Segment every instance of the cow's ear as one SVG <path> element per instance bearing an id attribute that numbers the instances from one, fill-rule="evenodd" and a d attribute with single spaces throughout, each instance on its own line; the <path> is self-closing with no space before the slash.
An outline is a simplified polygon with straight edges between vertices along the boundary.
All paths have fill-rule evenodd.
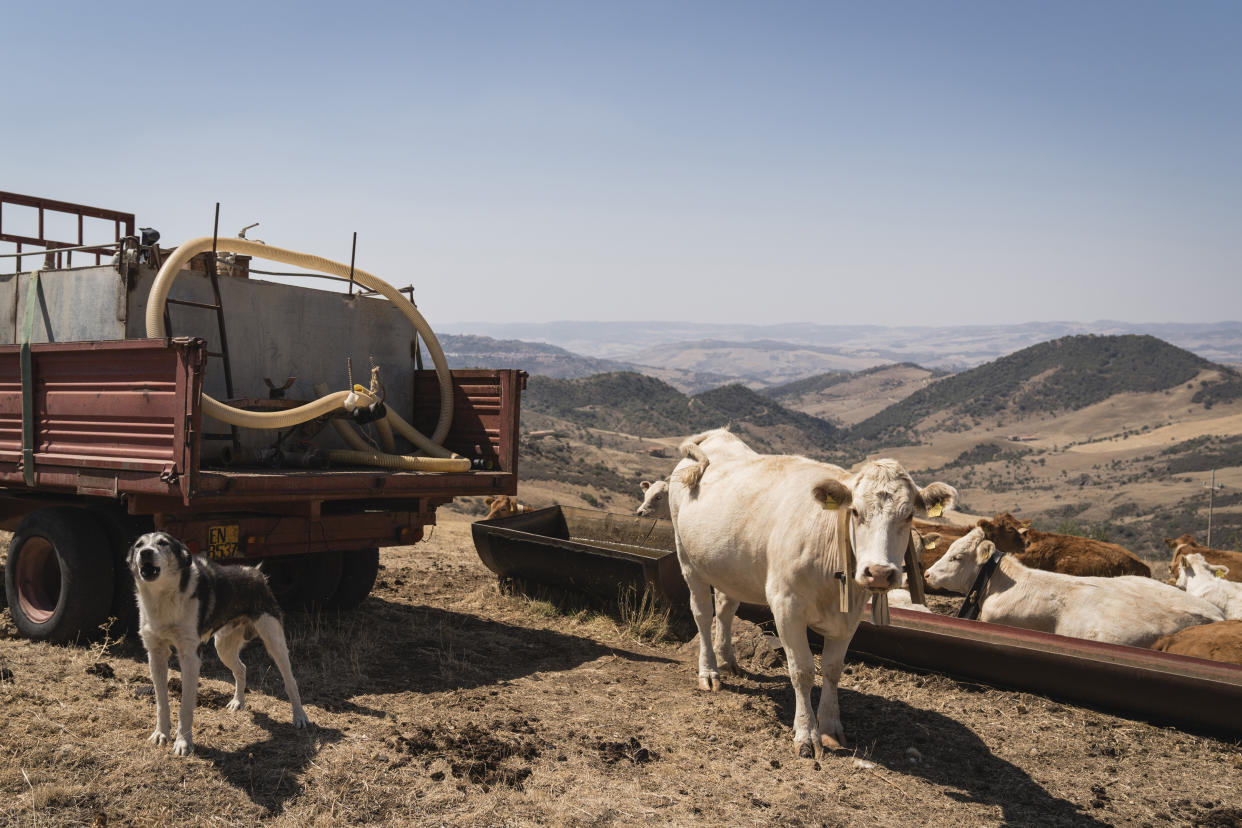
<path id="1" fill-rule="evenodd" d="M 1019 535 L 1023 536 L 1030 531 L 1030 525 L 1020 525 L 1017 530 Z"/>
<path id="2" fill-rule="evenodd" d="M 1165 537 L 1164 541 L 1169 548 L 1174 550 L 1180 545 L 1177 540 Z"/>
<path id="3" fill-rule="evenodd" d="M 813 488 L 812 495 L 821 505 L 825 509 L 831 510 L 843 506 L 849 506 L 852 502 L 852 493 L 849 488 L 839 481 L 831 478 Z"/>
<path id="4" fill-rule="evenodd" d="M 925 550 L 932 550 L 937 548 L 938 544 L 942 537 L 939 533 L 930 533 L 921 536 L 922 543 Z"/>
<path id="5" fill-rule="evenodd" d="M 995 546 L 991 541 L 983 540 L 976 547 L 976 559 L 978 564 L 981 565 L 989 559 L 995 551 Z"/>
<path id="6" fill-rule="evenodd" d="M 651 487 L 651 483 L 647 481 L 641 481 L 640 484 L 641 490 L 645 492 Z"/>
<path id="7" fill-rule="evenodd" d="M 938 517 L 954 505 L 957 495 L 956 488 L 941 482 L 934 482 L 919 491 L 918 512 L 930 517 Z"/>
<path id="8" fill-rule="evenodd" d="M 489 507 L 495 502 L 497 498 L 492 496 L 484 497 L 484 505 L 489 506 Z"/>
<path id="9" fill-rule="evenodd" d="M 1209 565 L 1208 568 L 1217 578 L 1223 578 L 1229 573 L 1229 567 L 1224 565 Z"/>

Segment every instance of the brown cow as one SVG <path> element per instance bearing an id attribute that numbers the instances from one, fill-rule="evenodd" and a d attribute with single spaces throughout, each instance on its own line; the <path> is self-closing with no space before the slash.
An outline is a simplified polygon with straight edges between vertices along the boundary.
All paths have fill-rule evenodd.
<path id="1" fill-rule="evenodd" d="M 1242 665 L 1242 620 L 1228 620 L 1188 627 L 1173 634 L 1160 638 L 1152 645 L 1152 649 L 1181 655 Z"/>
<path id="2" fill-rule="evenodd" d="M 490 510 L 483 520 L 490 520 L 494 518 L 508 517 L 523 512 L 530 511 L 531 507 L 519 503 L 516 497 L 511 497 L 506 494 L 494 497 L 484 498 L 484 504 L 488 506 Z"/>
<path id="3" fill-rule="evenodd" d="M 1151 572 L 1147 564 L 1119 545 L 1072 535 L 1044 532 L 1029 528 L 1029 521 L 1019 521 L 1007 512 L 988 519 L 981 519 L 977 524 L 984 532 L 984 536 L 1007 554 L 1012 554 L 1027 567 L 1077 576 L 1107 576 L 1136 575 L 1150 578 Z M 974 527 L 941 526 L 917 522 L 916 527 L 926 542 L 929 536 L 924 526 L 948 539 L 937 542 L 934 549 L 925 550 L 921 559 L 925 571 L 941 557 L 952 542 Z"/>
<path id="4" fill-rule="evenodd" d="M 1176 583 L 1181 559 L 1187 554 L 1200 553 L 1209 564 L 1228 567 L 1229 571 L 1223 576 L 1229 580 L 1242 583 L 1242 553 L 1226 550 L 1220 550 L 1198 545 L 1192 534 L 1185 534 L 1175 539 L 1165 538 L 1165 542 L 1175 552 L 1170 567 L 1169 583 Z"/>
<path id="5" fill-rule="evenodd" d="M 1119 545 L 1077 536 L 1045 532 L 1029 528 L 1029 521 L 1019 521 L 1010 514 L 1006 513 L 980 522 L 986 537 L 1002 550 L 1015 555 L 1028 567 L 1080 576 L 1101 576 L 1112 577 L 1126 575 L 1150 577 L 1151 571 L 1147 564 Z"/>

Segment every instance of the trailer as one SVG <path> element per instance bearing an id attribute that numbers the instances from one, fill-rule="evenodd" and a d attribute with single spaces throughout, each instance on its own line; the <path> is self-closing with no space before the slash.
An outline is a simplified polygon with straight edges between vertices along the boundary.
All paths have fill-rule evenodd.
<path id="1" fill-rule="evenodd" d="M 903 609 L 893 607 L 888 625 L 861 622 L 849 646 L 852 655 L 901 667 L 938 672 L 995 686 L 1025 691 L 1221 736 L 1242 737 L 1242 666 Z M 619 595 L 632 590 L 647 591 L 672 611 L 685 608 L 689 594 L 677 564 L 671 521 L 559 506 L 473 523 L 473 538 L 482 562 L 500 577 L 575 591 L 614 607 Z M 771 615 L 766 606 L 741 604 L 737 615 L 774 631 Z"/>
<path id="2" fill-rule="evenodd" d="M 438 508 L 459 497 L 516 493 L 520 397 L 527 375 L 518 369 L 452 370 L 423 364 L 440 347 L 412 329 L 391 296 L 366 290 L 351 278 L 348 293 L 254 278 L 250 256 L 205 249 L 174 270 L 162 311 L 163 335 L 150 338 L 149 297 L 180 248 L 162 249 L 149 232 L 135 236 L 133 215 L 0 192 L 0 239 L 44 267 L 23 271 L 21 259 L 0 278 L 0 363 L 0 527 L 13 532 L 5 569 L 5 594 L 19 632 L 33 638 L 61 642 L 92 634 L 111 619 L 122 629 L 134 621 L 133 586 L 123 556 L 138 534 L 156 529 L 170 532 L 195 552 L 226 563 L 260 562 L 285 607 L 345 610 L 359 605 L 374 585 L 381 548 L 419 542 Z M 218 398 L 229 412 L 292 412 L 317 399 L 321 383 L 377 405 L 327 411 L 307 421 L 271 429 L 230 425 L 204 409 Z M 419 450 L 380 426 L 399 419 L 420 435 L 444 432 L 434 449 L 452 463 L 419 462 Z M 52 240 L 43 234 L 45 213 L 77 215 L 78 239 Z M 81 239 L 84 217 L 116 222 L 115 241 L 90 245 Z M 38 235 L 8 234 L 15 206 L 38 211 Z M 371 465 L 396 456 L 401 467 Z"/>

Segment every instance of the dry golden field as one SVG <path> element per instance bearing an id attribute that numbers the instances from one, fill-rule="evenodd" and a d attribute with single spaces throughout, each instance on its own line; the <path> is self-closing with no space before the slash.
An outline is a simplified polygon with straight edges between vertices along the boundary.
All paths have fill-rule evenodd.
<path id="1" fill-rule="evenodd" d="M 208 651 L 195 725 L 196 755 L 184 760 L 146 742 L 155 715 L 143 652 L 135 640 L 57 647 L 16 638 L 6 610 L 0 620 L 0 823 L 15 825 L 637 825 L 815 825 L 1242 826 L 1242 745 L 1208 735 L 1185 733 L 1049 700 L 872 664 L 848 662 L 840 696 L 851 748 L 813 762 L 791 754 L 792 693 L 778 657 L 760 648 L 744 664 L 749 673 L 712 695 L 694 689 L 694 650 L 663 633 L 659 619 L 592 612 L 502 592 L 473 550 L 467 518 L 443 510 L 430 541 L 384 552 L 380 585 L 357 612 L 342 616 L 290 616 L 292 661 L 313 727 L 294 731 L 278 675 L 260 646 L 245 650 L 252 686 L 244 712 L 226 712 L 232 677 Z"/>

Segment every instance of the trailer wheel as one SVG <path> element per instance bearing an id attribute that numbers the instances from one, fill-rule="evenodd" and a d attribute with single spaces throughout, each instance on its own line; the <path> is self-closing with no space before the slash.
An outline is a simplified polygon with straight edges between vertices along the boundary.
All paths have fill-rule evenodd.
<path id="1" fill-rule="evenodd" d="M 335 594 L 341 582 L 342 568 L 342 554 L 338 551 L 282 557 L 265 561 L 263 567 L 277 601 L 286 612 L 315 612 L 324 609 Z"/>
<path id="2" fill-rule="evenodd" d="M 139 627 L 139 619 L 133 575 L 127 564 L 128 549 L 139 536 L 152 529 L 150 523 L 127 515 L 122 511 L 100 507 L 90 510 L 103 528 L 109 541 L 114 573 L 114 586 L 109 615 L 117 619 L 111 630 L 113 636 L 136 634 Z"/>
<path id="3" fill-rule="evenodd" d="M 379 549 L 374 547 L 344 554 L 339 585 L 335 593 L 325 608 L 332 611 L 349 611 L 357 608 L 366 598 L 374 587 L 379 568 Z"/>
<path id="4" fill-rule="evenodd" d="M 10 543 L 5 575 L 6 594 L 14 622 L 21 634 L 32 639 L 59 643 L 92 636 L 107 619 L 113 596 L 114 578 L 112 556 L 100 548 L 99 539 L 105 532 L 93 515 L 79 509 L 57 507 L 38 510 L 26 516 L 19 525 Z"/>

